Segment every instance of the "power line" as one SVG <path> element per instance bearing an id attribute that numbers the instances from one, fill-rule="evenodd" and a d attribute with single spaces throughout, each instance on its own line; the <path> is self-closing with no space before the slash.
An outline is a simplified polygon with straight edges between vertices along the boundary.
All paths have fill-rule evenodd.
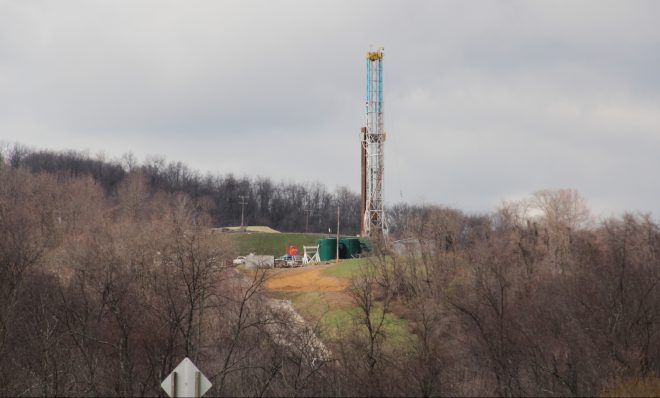
<path id="1" fill-rule="evenodd" d="M 244 208 L 247 203 L 247 199 L 249 197 L 245 195 L 239 195 L 240 200 L 239 203 L 241 206 L 241 227 L 245 226 L 244 225 Z"/>
<path id="2" fill-rule="evenodd" d="M 313 209 L 312 208 L 308 208 L 303 210 L 306 214 L 305 231 L 307 234 L 308 230 L 308 224 L 309 216 L 313 213 Z"/>

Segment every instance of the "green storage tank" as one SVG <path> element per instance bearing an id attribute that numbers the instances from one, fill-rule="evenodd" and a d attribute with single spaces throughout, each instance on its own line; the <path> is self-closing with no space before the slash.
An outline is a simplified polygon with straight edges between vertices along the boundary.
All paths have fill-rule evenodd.
<path id="1" fill-rule="evenodd" d="M 319 257 L 321 261 L 326 261 L 331 260 L 336 258 L 337 242 L 337 238 L 328 238 L 326 239 L 321 239 L 316 242 L 319 247 L 318 254 L 319 252 Z"/>
<path id="2" fill-rule="evenodd" d="M 370 253 L 374 250 L 373 249 L 371 242 L 367 239 L 362 239 L 360 240 L 361 252 L 364 253 Z"/>
<path id="3" fill-rule="evenodd" d="M 354 258 L 359 256 L 361 252 L 361 247 L 359 238 L 353 237 L 346 238 L 340 238 L 340 254 L 342 259 L 349 259 Z"/>
<path id="4" fill-rule="evenodd" d="M 343 239 L 340 239 L 339 246 L 339 253 L 340 259 L 345 259 L 350 258 L 347 251 L 347 247 Z"/>

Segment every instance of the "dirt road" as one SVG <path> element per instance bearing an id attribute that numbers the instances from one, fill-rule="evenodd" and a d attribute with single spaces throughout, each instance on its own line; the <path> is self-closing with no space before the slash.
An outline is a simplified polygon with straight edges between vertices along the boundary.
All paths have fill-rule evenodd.
<path id="1" fill-rule="evenodd" d="M 274 270 L 266 283 L 266 287 L 271 290 L 278 291 L 301 292 L 340 292 L 345 290 L 348 285 L 348 280 L 341 279 L 326 275 L 322 271 L 332 265 L 316 265 L 301 268 L 291 269 L 282 269 Z"/>

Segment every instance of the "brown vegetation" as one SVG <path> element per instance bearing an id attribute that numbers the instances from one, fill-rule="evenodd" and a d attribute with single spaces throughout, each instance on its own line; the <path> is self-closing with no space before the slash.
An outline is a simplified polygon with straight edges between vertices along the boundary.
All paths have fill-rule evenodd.
<path id="1" fill-rule="evenodd" d="M 607 220 L 595 226 L 589 223 L 588 211 L 582 199 L 573 191 L 544 191 L 536 194 L 528 201 L 505 204 L 494 216 L 478 220 L 463 216 L 460 212 L 441 208 L 429 209 L 423 219 L 411 220 L 407 230 L 422 241 L 421 255 L 397 258 L 386 272 L 397 276 L 379 284 L 381 292 L 401 303 L 419 339 L 411 360 L 418 365 L 418 372 L 402 372 L 401 379 L 413 376 L 418 394 L 532 396 L 593 396 L 609 391 L 621 391 L 643 380 L 647 395 L 660 395 L 660 390 L 649 391 L 660 374 L 660 227 L 647 216 L 626 215 L 621 218 Z M 376 274 L 385 277 L 385 267 Z"/>
<path id="2" fill-rule="evenodd" d="M 324 363 L 296 360 L 304 346 L 287 347 L 278 342 L 278 325 L 288 325 L 287 314 L 272 310 L 262 293 L 265 276 L 262 271 L 248 277 L 224 266 L 237 254 L 230 243 L 222 235 L 209 233 L 205 204 L 181 194 L 149 193 L 141 172 L 131 173 L 118 187 L 116 196 L 107 197 L 95 181 L 87 177 L 66 177 L 31 173 L 23 170 L 0 166 L 0 300 L 0 396 L 64 395 L 69 396 L 130 396 L 161 395 L 160 382 L 183 357 L 189 357 L 208 373 L 214 385 L 214 395 L 261 395 L 283 390 L 285 395 L 308 388 L 306 380 L 297 380 L 295 387 L 278 387 L 293 366 L 310 379 Z"/>
<path id="3" fill-rule="evenodd" d="M 264 294 L 265 284 L 282 289 L 308 283 L 318 289 L 340 287 L 334 278 L 314 273 L 322 267 L 288 272 L 296 283 L 276 274 L 269 283 L 266 271 L 242 273 L 226 265 L 236 253 L 231 243 L 208 229 L 210 202 L 181 193 L 153 190 L 142 169 L 134 168 L 109 191 L 91 177 L 32 172 L 0 163 L 0 396 L 159 396 L 160 382 L 184 356 L 190 357 L 213 381 L 212 395 L 223 396 L 409 396 L 477 395 L 522 396 L 660 395 L 657 389 L 660 372 L 660 226 L 648 216 L 630 214 L 596 223 L 590 220 L 586 206 L 574 191 L 543 191 L 524 202 L 508 203 L 491 216 L 467 216 L 456 210 L 433 207 L 403 209 L 395 230 L 403 237 L 419 239 L 419 249 L 407 255 L 392 255 L 378 245 L 368 265 L 344 289 L 352 301 L 354 327 L 338 335 L 325 350 L 295 314 Z M 387 321 L 391 311 L 408 320 L 415 338 L 392 347 Z"/>
<path id="4" fill-rule="evenodd" d="M 203 175 L 180 162 L 167 162 L 161 157 L 150 157 L 140 164 L 130 152 L 118 160 L 110 160 L 101 155 L 93 157 L 86 153 L 71 151 L 58 152 L 43 150 L 34 150 L 17 144 L 3 149 L 0 143 L 0 158 L 5 157 L 8 165 L 14 168 L 23 168 L 34 173 L 46 173 L 66 177 L 92 177 L 105 193 L 113 195 L 129 174 L 138 172 L 144 175 L 149 192 L 183 192 L 196 201 L 203 202 L 214 226 L 220 227 L 241 225 L 241 213 L 240 196 L 246 196 L 244 217 L 245 225 L 265 225 L 283 232 L 294 231 L 324 232 L 336 224 L 336 207 L 338 201 L 342 208 L 341 217 L 342 232 L 350 234 L 359 232 L 359 196 L 344 187 L 338 187 L 332 192 L 319 182 L 305 184 L 281 182 L 277 183 L 266 177 L 253 179 L 231 175 Z"/>

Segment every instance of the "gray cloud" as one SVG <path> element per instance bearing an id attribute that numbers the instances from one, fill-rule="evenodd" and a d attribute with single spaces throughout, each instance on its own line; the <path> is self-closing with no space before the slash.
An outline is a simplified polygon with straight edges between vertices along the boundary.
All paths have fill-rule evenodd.
<path id="1" fill-rule="evenodd" d="M 363 123 L 364 53 L 371 46 L 385 46 L 386 149 L 386 196 L 389 201 L 440 202 L 472 211 L 489 211 L 503 199 L 516 198 L 541 188 L 573 187 L 581 191 L 597 212 L 606 215 L 628 209 L 660 213 L 660 185 L 654 180 L 660 161 L 660 31 L 654 19 L 660 11 L 658 2 L 530 2 L 502 1 L 478 2 L 270 2 L 66 1 L 32 2 L 0 1 L 0 140 L 17 141 L 40 147 L 87 149 L 117 156 L 130 150 L 140 157 L 158 153 L 204 171 L 267 176 L 300 181 L 319 180 L 331 186 L 345 184 L 357 191 L 359 172 L 357 133 Z"/>

